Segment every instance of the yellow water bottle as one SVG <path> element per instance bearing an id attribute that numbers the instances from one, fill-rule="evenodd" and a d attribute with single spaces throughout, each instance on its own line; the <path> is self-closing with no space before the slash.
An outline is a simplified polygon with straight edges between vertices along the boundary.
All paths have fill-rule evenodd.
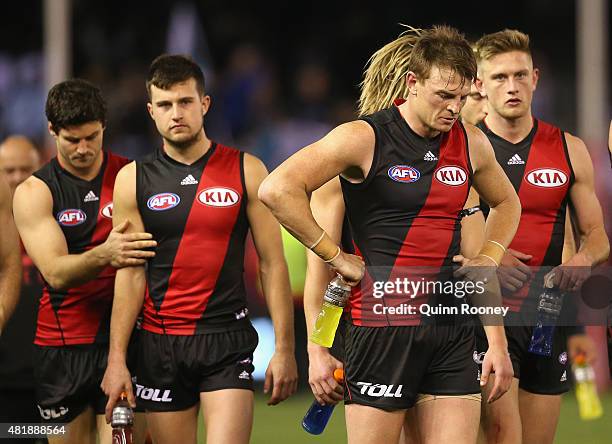
<path id="1" fill-rule="evenodd" d="M 311 341 L 317 344 L 328 348 L 332 346 L 336 332 L 343 309 L 350 294 L 350 287 L 344 281 L 341 276 L 338 276 L 329 283 L 325 293 L 322 308 L 316 320 L 314 330 L 310 337 Z"/>
<path id="2" fill-rule="evenodd" d="M 575 388 L 578 405 L 579 413 L 582 420 L 591 420 L 599 418 L 603 415 L 603 409 L 597 393 L 593 368 L 586 362 L 586 358 L 584 354 L 580 354 L 574 359 L 573 370 L 575 382 Z"/>

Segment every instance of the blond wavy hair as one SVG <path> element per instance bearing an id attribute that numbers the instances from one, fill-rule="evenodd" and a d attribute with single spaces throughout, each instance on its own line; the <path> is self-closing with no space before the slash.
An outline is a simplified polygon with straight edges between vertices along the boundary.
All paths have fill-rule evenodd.
<path id="1" fill-rule="evenodd" d="M 376 52 L 367 62 L 363 80 L 360 84 L 361 93 L 359 98 L 358 111 L 359 116 L 368 115 L 389 107 L 393 104 L 394 99 L 407 97 L 408 91 L 406 76 L 409 71 L 414 72 L 423 81 L 429 77 L 431 69 L 434 65 L 441 67 L 447 67 L 460 75 L 463 79 L 471 81 L 476 77 L 476 63 L 473 51 L 469 43 L 459 31 L 449 26 L 436 26 L 425 30 L 406 25 L 401 25 L 407 28 L 397 39 L 389 43 Z"/>
<path id="2" fill-rule="evenodd" d="M 529 36 L 521 31 L 509 29 L 503 29 L 505 30 L 485 35 L 476 42 L 475 49 L 477 62 L 480 64 L 483 60 L 488 60 L 497 55 L 509 52 L 516 51 L 523 52 L 531 56 Z"/>

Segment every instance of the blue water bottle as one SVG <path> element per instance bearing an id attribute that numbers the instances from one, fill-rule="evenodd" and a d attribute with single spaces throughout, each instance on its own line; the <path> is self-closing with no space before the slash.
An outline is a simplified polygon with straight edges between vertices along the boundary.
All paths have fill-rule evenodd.
<path id="1" fill-rule="evenodd" d="M 558 288 L 554 288 L 552 281 L 554 274 L 551 273 L 544 278 L 544 290 L 539 299 L 538 306 L 538 314 L 537 323 L 533 331 L 528 351 L 533 354 L 544 356 L 552 356 L 554 330 L 561 311 L 563 300 L 563 295 Z"/>
<path id="2" fill-rule="evenodd" d="M 302 421 L 302 426 L 309 434 L 317 435 L 321 434 L 324 430 L 328 422 L 335 407 L 335 404 L 331 405 L 320 405 L 317 400 L 314 400 L 307 412 Z M 339 383 L 343 383 L 344 379 L 344 373 L 343 369 L 339 368 L 334 370 L 333 377 Z"/>

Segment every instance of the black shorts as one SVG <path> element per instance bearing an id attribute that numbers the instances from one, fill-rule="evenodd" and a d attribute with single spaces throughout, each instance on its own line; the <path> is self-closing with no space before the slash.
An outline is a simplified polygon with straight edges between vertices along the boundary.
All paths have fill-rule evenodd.
<path id="1" fill-rule="evenodd" d="M 519 379 L 519 388 L 531 393 L 546 395 L 558 395 L 569 391 L 570 367 L 567 350 L 567 328 L 557 327 L 554 332 L 552 353 L 550 357 L 533 354 L 528 351 L 534 326 L 506 326 L 505 329 L 508 342 L 508 348 L 514 371 L 514 377 Z M 473 355 L 474 360 L 481 366 L 484 354 L 488 348 L 488 343 L 483 328 L 478 325 L 476 337 L 476 348 Z"/>
<path id="2" fill-rule="evenodd" d="M 253 354 L 258 343 L 258 335 L 251 325 L 245 329 L 214 333 L 207 333 L 189 336 L 156 334 L 143 330 L 140 336 L 136 390 L 138 401 L 148 411 L 177 411 L 186 409 L 198 403 L 200 392 L 206 392 L 232 388 L 253 390 L 252 373 L 254 369 L 252 362 Z"/>
<path id="3" fill-rule="evenodd" d="M 54 423 L 66 423 L 72 421 L 90 405 L 97 414 L 103 414 L 107 399 L 100 386 L 106 367 L 108 349 L 107 345 L 100 346 L 88 345 L 86 346 L 67 346 L 61 347 L 35 346 L 34 357 L 34 376 L 36 384 L 36 398 L 39 412 L 43 422 Z"/>
<path id="4" fill-rule="evenodd" d="M 411 408 L 415 403 L 419 394 L 441 395 L 464 395 L 481 393 L 477 379 L 478 369 L 472 358 L 474 342 L 474 333 L 472 325 L 430 325 L 399 327 L 361 327 L 346 323 L 345 344 L 346 357 L 345 370 L 346 379 L 345 402 L 371 406 L 390 411 Z"/>

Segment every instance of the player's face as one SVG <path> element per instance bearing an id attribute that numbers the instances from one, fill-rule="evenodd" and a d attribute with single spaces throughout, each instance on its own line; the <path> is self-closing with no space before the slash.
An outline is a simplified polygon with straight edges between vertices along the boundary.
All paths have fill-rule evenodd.
<path id="1" fill-rule="evenodd" d="M 461 77 L 450 69 L 434 66 L 431 70 L 430 76 L 423 81 L 415 80 L 412 85 L 409 73 L 408 80 L 413 96 L 414 109 L 422 124 L 433 132 L 448 132 L 456 121 L 470 91 L 471 81 Z"/>
<path id="2" fill-rule="evenodd" d="M 472 84 L 470 92 L 461 111 L 461 117 L 463 121 L 472 125 L 475 125 L 482 121 L 487 115 L 487 98 L 480 93 L 474 84 Z"/>
<path id="3" fill-rule="evenodd" d="M 177 147 L 189 147 L 202 136 L 203 118 L 207 111 L 210 103 L 210 96 L 201 96 L 198 91 L 195 79 L 190 79 L 184 82 L 178 83 L 166 90 L 151 86 L 151 102 L 147 104 L 149 112 L 156 125 L 158 131 L 167 142 Z"/>
<path id="4" fill-rule="evenodd" d="M 57 134 L 51 130 L 50 132 L 55 139 L 58 151 L 58 155 L 64 163 L 69 165 L 77 170 L 86 170 L 92 167 L 101 154 L 104 128 L 101 122 L 97 121 L 93 121 L 78 125 L 62 128 Z"/>
<path id="5" fill-rule="evenodd" d="M 14 147 L 4 147 L 0 153 L 0 167 L 6 178 L 11 191 L 14 191 L 17 186 L 28 178 L 39 166 L 39 159 L 38 154 L 33 148 L 27 147 L 16 146 Z"/>
<path id="6" fill-rule="evenodd" d="M 489 109 L 489 113 L 495 113 L 504 118 L 512 120 L 529 115 L 533 93 L 536 89 L 538 77 L 538 70 L 534 69 L 530 55 L 521 51 L 513 51 L 496 55 L 487 60 L 483 60 L 479 68 L 479 83 L 483 93 L 487 96 Z"/>

